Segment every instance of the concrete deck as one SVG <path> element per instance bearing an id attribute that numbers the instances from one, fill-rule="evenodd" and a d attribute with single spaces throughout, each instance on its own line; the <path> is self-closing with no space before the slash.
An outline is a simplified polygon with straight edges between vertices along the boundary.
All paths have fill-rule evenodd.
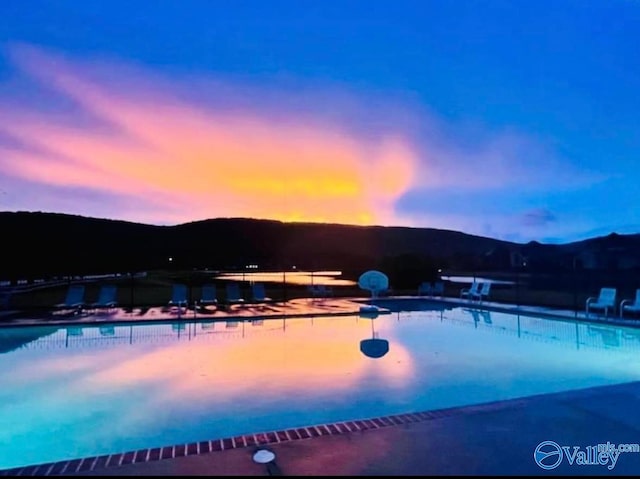
<path id="1" fill-rule="evenodd" d="M 196 309 L 160 307 L 155 307 L 142 309 L 138 308 L 129 311 L 123 308 L 114 308 L 109 311 L 96 312 L 88 310 L 78 314 L 74 314 L 67 312 L 58 312 L 38 317 L 20 316 L 16 317 L 0 316 L 0 326 L 57 326 L 78 325 L 133 323 L 151 323 L 185 321 L 223 321 L 235 319 L 274 319 L 331 315 L 337 316 L 358 314 L 361 304 L 349 298 L 335 298 L 319 299 L 304 298 L 290 300 L 285 303 L 279 302 L 256 304 L 235 305 L 225 308 L 212 306 Z M 388 312 L 382 309 L 381 314 Z"/>
<path id="2" fill-rule="evenodd" d="M 174 322 L 179 320 L 202 321 L 240 319 L 263 319 L 305 317 L 328 315 L 349 315 L 358 314 L 361 304 L 371 302 L 368 298 L 326 298 L 322 299 L 300 298 L 282 302 L 236 305 L 226 308 L 212 306 L 199 309 L 156 307 L 129 311 L 123 308 L 115 308 L 108 312 L 85 311 L 81 314 L 67 314 L 53 313 L 43 317 L 14 316 L 17 312 L 7 312 L 0 316 L 0 326 L 85 325 L 107 323 L 141 323 Z M 602 324 L 610 324 L 631 327 L 640 327 L 640 318 L 621 318 L 617 316 L 606 317 L 600 314 L 592 313 L 588 316 L 582 311 L 563 310 L 544 307 L 508 304 L 488 301 L 479 302 L 448 297 L 404 296 L 394 296 L 375 299 L 374 303 L 381 307 L 381 314 L 388 313 L 387 305 L 404 301 L 421 300 L 438 302 L 450 307 L 475 308 L 514 314 L 537 316 L 551 319 L 572 320 Z"/>
<path id="3" fill-rule="evenodd" d="M 583 311 L 576 311 L 537 306 L 519 305 L 486 301 L 473 301 L 449 297 L 402 296 L 392 297 L 378 298 L 375 302 L 383 307 L 390 302 L 401 300 L 422 299 L 427 299 L 446 304 L 452 307 L 459 307 L 483 309 L 499 312 L 504 312 L 513 314 L 537 316 L 550 319 L 571 320 L 576 320 L 585 322 L 632 327 L 640 327 L 640 317 L 626 317 L 622 318 L 617 315 L 612 315 L 606 316 L 593 312 L 588 315 Z"/>

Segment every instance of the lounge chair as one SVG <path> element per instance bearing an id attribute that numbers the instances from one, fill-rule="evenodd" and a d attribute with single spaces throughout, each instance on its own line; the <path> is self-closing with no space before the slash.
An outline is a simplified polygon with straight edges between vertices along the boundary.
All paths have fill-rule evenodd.
<path id="1" fill-rule="evenodd" d="M 433 286 L 432 291 L 432 295 L 441 297 L 444 296 L 444 283 L 441 281 L 436 281 Z"/>
<path id="2" fill-rule="evenodd" d="M 264 284 L 260 283 L 254 283 L 252 286 L 252 297 L 253 301 L 259 303 L 268 302 L 272 301 L 272 298 L 266 296 Z"/>
<path id="3" fill-rule="evenodd" d="M 317 298 L 324 298 L 332 296 L 332 288 L 321 284 L 317 285 L 311 285 L 308 287 L 309 291 L 312 295 L 312 297 Z"/>
<path id="4" fill-rule="evenodd" d="M 105 285 L 100 288 L 98 296 L 98 300 L 90 306 L 94 309 L 105 309 L 110 310 L 116 307 L 117 303 L 117 287 L 114 285 Z"/>
<path id="5" fill-rule="evenodd" d="M 483 298 L 487 298 L 487 300 L 490 293 L 491 284 L 492 283 L 487 281 L 482 283 L 480 290 L 474 293 L 472 291 L 471 295 L 470 293 L 471 299 L 476 299 L 481 302 Z"/>
<path id="6" fill-rule="evenodd" d="M 174 306 L 179 308 L 184 307 L 186 308 L 188 304 L 187 295 L 187 286 L 183 284 L 174 284 L 172 290 L 172 297 L 168 304 L 169 304 L 170 308 Z"/>
<path id="7" fill-rule="evenodd" d="M 424 282 L 419 285 L 418 290 L 418 296 L 425 295 L 431 296 L 433 292 L 433 287 L 432 283 L 428 282 Z"/>
<path id="8" fill-rule="evenodd" d="M 74 310 L 74 313 L 79 313 L 82 309 L 85 304 L 84 300 L 85 290 L 85 285 L 70 285 L 67 291 L 66 297 L 63 303 L 60 303 L 54 306 L 58 309 L 70 309 Z"/>
<path id="9" fill-rule="evenodd" d="M 467 297 L 468 299 L 472 299 L 475 295 L 479 294 L 479 291 L 480 283 L 474 281 L 469 288 L 462 289 L 460 293 L 460 298 Z"/>
<path id="10" fill-rule="evenodd" d="M 630 299 L 625 299 L 621 301 L 620 306 L 620 317 L 622 318 L 625 311 L 633 313 L 640 313 L 640 289 L 637 289 L 634 301 Z"/>
<path id="11" fill-rule="evenodd" d="M 237 304 L 244 304 L 245 301 L 240 291 L 239 284 L 235 282 L 231 282 L 226 285 L 226 301 L 228 305 Z"/>
<path id="12" fill-rule="evenodd" d="M 599 296 L 597 298 L 593 297 L 589 297 L 586 302 L 586 315 L 588 318 L 590 310 L 594 309 L 599 310 L 603 310 L 606 318 L 610 309 L 615 315 L 615 306 L 616 296 L 617 292 L 615 288 L 601 288 Z"/>
<path id="13" fill-rule="evenodd" d="M 209 305 L 215 305 L 218 303 L 216 286 L 212 284 L 204 284 L 201 289 L 201 297 L 197 304 L 202 307 L 205 307 Z"/>

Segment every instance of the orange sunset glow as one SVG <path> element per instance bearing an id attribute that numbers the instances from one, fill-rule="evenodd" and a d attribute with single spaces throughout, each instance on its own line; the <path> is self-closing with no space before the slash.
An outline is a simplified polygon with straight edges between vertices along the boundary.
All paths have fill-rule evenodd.
<path id="1" fill-rule="evenodd" d="M 402 383 L 410 378 L 414 371 L 411 356 L 402 345 L 395 344 L 385 361 L 365 360 L 358 348 L 359 341 L 371 337 L 369 322 L 361 324 L 362 333 L 358 335 L 352 324 L 343 324 L 333 320 L 330 330 L 320 327 L 313 328 L 309 323 L 289 321 L 286 333 L 270 322 L 262 326 L 253 326 L 245 322 L 245 336 L 241 342 L 217 340 L 213 349 L 210 341 L 192 341 L 187 348 L 181 343 L 106 367 L 94 377 L 100 384 L 110 384 L 114 387 L 125 387 L 142 382 L 165 383 L 160 396 L 184 397 L 190 400 L 203 400 L 216 395 L 224 388 L 228 394 L 239 398 L 259 388 L 265 396 L 278 396 L 285 390 L 303 389 L 308 392 L 320 392 L 329 388 L 339 391 L 354 388 L 370 374 L 378 375 L 386 381 Z M 257 328 L 277 328 L 272 333 L 256 331 Z M 246 354 L 249 343 L 253 354 Z"/>
<path id="2" fill-rule="evenodd" d="M 193 325 L 190 340 L 186 340 L 186 329 L 180 342 L 176 332 L 171 333 L 172 341 L 160 347 L 130 348 L 131 357 L 120 350 L 108 348 L 108 339 L 97 337 L 97 330 L 85 330 L 86 337 L 79 339 L 90 348 L 85 351 L 92 356 L 91 361 L 79 361 L 80 350 L 70 361 L 54 357 L 36 370 L 24 370 L 20 372 L 39 380 L 72 369 L 78 380 L 66 385 L 72 390 L 86 388 L 88 382 L 109 390 L 121 390 L 135 385 L 160 386 L 155 398 L 159 403 L 177 397 L 192 402 L 216 398 L 224 388 L 226 395 L 239 398 L 259 387 L 262 395 L 280 395 L 282 391 L 303 389 L 309 393 L 324 391 L 330 386 L 333 391 L 347 390 L 356 387 L 369 376 L 382 378 L 389 384 L 402 384 L 410 379 L 415 372 L 412 356 L 402 343 L 393 341 L 394 333 L 389 322 L 376 325 L 377 334 L 392 341 L 392 346 L 387 356 L 381 360 L 365 358 L 359 349 L 360 340 L 372 338 L 371 320 L 351 318 L 324 318 L 312 322 L 308 319 L 268 320 L 259 325 L 239 322 L 235 328 L 228 328 L 225 322 L 212 323 L 206 331 L 202 325 Z M 87 364 L 99 364 L 99 370 L 88 375 Z M 128 338 L 129 334 L 127 326 L 119 328 L 118 336 Z M 157 331 L 166 334 L 171 330 L 166 326 L 157 326 Z M 150 339 L 134 339 L 133 343 L 148 344 Z M 152 326 L 137 331 L 142 333 L 153 328 Z M 100 338 L 107 344 L 102 350 Z"/>
<path id="3" fill-rule="evenodd" d="M 15 57 L 22 70 L 78 106 L 95 121 L 73 124 L 60 115 L 53 117 L 24 108 L 1 127 L 4 133 L 33 148 L 24 150 L 2 147 L 0 154 L 8 158 L 9 175 L 63 188 L 80 188 L 127 199 L 132 207 L 127 219 L 151 222 L 179 222 L 212 217 L 250 217 L 291 221 L 333 222 L 356 224 L 388 224 L 394 221 L 394 201 L 410 187 L 417 159 L 412 146 L 399 132 L 391 131 L 374 139 L 290 113 L 272 118 L 268 112 L 218 109 L 180 100 L 163 89 L 138 91 L 133 80 L 130 88 L 116 87 L 85 77 L 86 68 L 36 49 L 24 47 L 16 50 Z M 145 204 L 135 212 L 135 204 Z"/>

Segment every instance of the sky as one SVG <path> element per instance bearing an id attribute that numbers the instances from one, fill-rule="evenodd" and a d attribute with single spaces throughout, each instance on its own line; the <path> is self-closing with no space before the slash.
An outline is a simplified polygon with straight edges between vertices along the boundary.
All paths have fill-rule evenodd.
<path id="1" fill-rule="evenodd" d="M 640 114 L 640 0 L 564 1 L 326 0 L 257 0 L 57 1 L 31 0 L 27 2 L 0 2 L 0 211 L 45 211 L 168 225 L 219 217 L 240 217 L 369 225 L 432 227 L 521 242 L 562 243 L 610 233 L 640 233 Z"/>

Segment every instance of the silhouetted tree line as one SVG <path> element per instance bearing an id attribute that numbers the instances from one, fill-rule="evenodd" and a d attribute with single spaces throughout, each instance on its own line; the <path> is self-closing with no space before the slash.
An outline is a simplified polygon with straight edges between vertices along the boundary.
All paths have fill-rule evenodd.
<path id="1" fill-rule="evenodd" d="M 330 224 L 284 223 L 276 221 L 244 219 L 216 219 L 171 226 L 155 226 L 128 222 L 49 213 L 3 212 L 0 216 L 0 279 L 9 279 L 119 272 L 123 273 L 159 269 L 241 269 L 247 264 L 257 264 L 262 269 L 334 269 L 356 273 L 375 268 L 385 271 L 396 287 L 413 286 L 422 281 L 435 279 L 439 268 L 547 273 L 575 271 L 577 267 L 597 269 L 623 266 L 632 272 L 636 261 L 640 266 L 640 235 L 615 235 L 564 245 L 546 245 L 535 242 L 520 244 L 445 230 L 397 227 L 366 227 Z"/>

